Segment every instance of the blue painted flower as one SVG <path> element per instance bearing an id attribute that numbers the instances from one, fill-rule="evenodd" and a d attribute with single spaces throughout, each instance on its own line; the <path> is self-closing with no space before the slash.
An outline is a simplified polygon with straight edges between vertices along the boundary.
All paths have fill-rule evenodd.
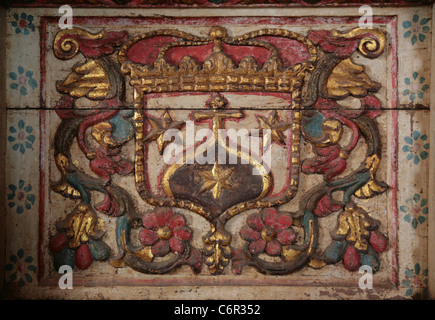
<path id="1" fill-rule="evenodd" d="M 8 136 L 8 142 L 14 143 L 12 147 L 14 151 L 19 150 L 20 153 L 24 154 L 26 149 L 31 149 L 36 138 L 32 133 L 34 129 L 30 126 L 26 126 L 24 120 L 19 120 L 17 127 L 11 126 L 9 129 L 11 135 Z"/>
<path id="2" fill-rule="evenodd" d="M 35 275 L 37 270 L 35 265 L 32 264 L 33 260 L 33 256 L 28 256 L 24 259 L 24 251 L 21 247 L 18 251 L 16 255 L 11 255 L 10 259 L 10 263 L 6 264 L 5 269 L 6 271 L 12 273 L 8 276 L 10 281 L 17 281 L 22 286 L 33 281 L 31 273 L 32 271 Z"/>
<path id="3" fill-rule="evenodd" d="M 32 192 L 31 194 L 32 188 L 31 184 L 25 185 L 25 181 L 19 179 L 18 186 L 11 184 L 8 187 L 12 193 L 7 195 L 8 201 L 8 205 L 11 209 L 15 207 L 18 214 L 22 214 L 26 209 L 29 210 L 35 203 L 36 197 Z"/>
<path id="4" fill-rule="evenodd" d="M 418 72 L 414 72 L 411 78 L 405 78 L 404 81 L 408 88 L 403 91 L 403 95 L 407 97 L 409 94 L 409 98 L 413 103 L 416 98 L 417 97 L 421 99 L 423 98 L 425 92 L 429 89 L 429 85 L 426 83 L 426 78 L 424 77 L 418 77 Z"/>
<path id="5" fill-rule="evenodd" d="M 427 25 L 429 21 L 427 18 L 422 18 L 421 21 L 419 15 L 415 14 L 414 14 L 412 18 L 412 21 L 407 20 L 402 23 L 403 28 L 408 29 L 404 34 L 403 33 L 404 38 L 411 38 L 411 44 L 413 45 L 419 40 L 422 44 L 426 38 L 426 34 L 430 31 L 430 27 L 428 26 Z"/>
<path id="6" fill-rule="evenodd" d="M 12 27 L 16 28 L 15 29 L 15 33 L 18 34 L 24 33 L 22 34 L 27 35 L 35 31 L 35 27 L 33 23 L 34 16 L 30 15 L 25 14 L 27 13 L 22 12 L 19 16 L 16 12 L 14 15 L 14 21 L 11 22 Z"/>
<path id="7" fill-rule="evenodd" d="M 426 217 L 428 213 L 427 199 L 421 198 L 420 194 L 416 193 L 413 197 L 406 200 L 406 205 L 400 206 L 400 211 L 407 214 L 404 216 L 404 220 L 412 225 L 415 230 L 419 224 L 423 224 L 426 220 Z"/>
<path id="8" fill-rule="evenodd" d="M 430 147 L 430 144 L 426 142 L 428 138 L 426 134 L 421 135 L 419 131 L 415 130 L 411 136 L 406 136 L 404 139 L 407 144 L 402 147 L 402 151 L 408 152 L 407 161 L 412 160 L 417 165 L 423 160 L 427 159 L 429 155 L 428 151 Z"/>
<path id="9" fill-rule="evenodd" d="M 25 69 L 21 66 L 17 67 L 17 72 L 10 72 L 8 77 L 15 81 L 9 87 L 15 90 L 19 90 L 20 94 L 24 96 L 25 95 L 27 95 L 27 88 L 30 87 L 33 91 L 37 86 L 37 82 L 33 77 L 33 71 L 29 70 L 25 71 Z"/>
<path id="10" fill-rule="evenodd" d="M 407 288 L 405 295 L 408 296 L 412 296 L 419 293 L 423 294 L 427 291 L 428 277 L 428 268 L 422 271 L 419 263 L 414 264 L 414 269 L 409 269 L 407 268 L 404 272 L 406 278 L 402 281 L 402 285 Z"/>

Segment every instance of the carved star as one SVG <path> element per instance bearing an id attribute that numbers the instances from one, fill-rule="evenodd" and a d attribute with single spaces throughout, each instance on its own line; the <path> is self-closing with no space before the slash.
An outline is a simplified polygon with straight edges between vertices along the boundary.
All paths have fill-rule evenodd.
<path id="1" fill-rule="evenodd" d="M 259 115 L 256 115 L 257 120 L 260 125 L 261 129 L 271 129 L 271 139 L 279 144 L 286 145 L 286 137 L 283 132 L 289 128 L 291 124 L 290 122 L 285 122 L 280 120 L 279 115 L 275 109 L 267 118 Z M 263 136 L 263 131 L 260 129 L 260 136 Z"/>
<path id="2" fill-rule="evenodd" d="M 222 189 L 226 189 L 233 190 L 234 186 L 229 182 L 229 179 L 232 174 L 234 170 L 234 167 L 228 169 L 224 169 L 220 168 L 216 162 L 211 171 L 207 171 L 209 170 L 198 172 L 205 181 L 200 190 L 200 193 L 212 190 L 213 197 L 216 199 L 220 198 L 221 193 Z"/>
<path id="3" fill-rule="evenodd" d="M 156 140 L 157 146 L 160 154 L 162 155 L 165 148 L 170 141 L 165 141 L 163 137 L 165 132 L 170 129 L 179 129 L 184 125 L 184 121 L 174 121 L 171 117 L 167 109 L 162 115 L 162 119 L 155 118 L 148 115 L 148 120 L 150 123 L 152 128 L 144 138 L 144 142 L 148 142 Z"/>

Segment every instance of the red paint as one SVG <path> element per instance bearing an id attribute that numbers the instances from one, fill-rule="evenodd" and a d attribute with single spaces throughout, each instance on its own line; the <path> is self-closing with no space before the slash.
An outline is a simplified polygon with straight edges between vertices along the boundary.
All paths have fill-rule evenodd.
<path id="1" fill-rule="evenodd" d="M 105 27 L 108 25 L 117 25 L 121 27 L 135 26 L 176 25 L 204 27 L 209 27 L 215 25 L 229 25 L 233 24 L 238 25 L 273 25 L 278 27 L 284 25 L 321 26 L 328 25 L 343 24 L 358 27 L 359 17 L 257 17 L 189 17 L 187 18 L 181 17 L 96 17 L 88 16 L 90 17 L 74 17 L 74 25 L 91 25 L 95 27 Z M 386 24 L 391 23 L 393 16 L 373 16 L 373 24 Z M 59 16 L 43 16 L 40 20 L 49 23 L 58 24 Z M 235 36 L 235 34 L 230 34 L 230 36 Z"/>
<path id="2" fill-rule="evenodd" d="M 152 64 L 156 59 L 159 51 L 162 46 L 168 43 L 177 41 L 177 37 L 167 36 L 158 36 L 151 38 L 147 38 L 138 42 L 131 46 L 127 53 L 127 59 L 133 62 L 141 64 Z"/>
<path id="3" fill-rule="evenodd" d="M 388 247 L 388 239 L 382 234 L 378 231 L 372 231 L 371 234 L 369 241 L 372 246 L 374 250 L 380 253 L 384 252 Z"/>
<path id="4" fill-rule="evenodd" d="M 22 18 L 19 22 L 20 29 L 21 28 L 26 28 L 27 26 L 27 21 L 23 19 Z"/>
<path id="5" fill-rule="evenodd" d="M 75 253 L 75 258 L 74 262 L 76 267 L 82 270 L 86 269 L 91 265 L 92 261 L 92 255 L 88 245 L 83 243 Z"/>
<path id="6" fill-rule="evenodd" d="M 315 211 L 314 209 L 314 214 L 318 216 L 323 217 L 328 216 L 328 215 L 341 209 L 342 205 L 332 203 L 331 199 L 326 195 L 324 195 L 317 204 Z"/>
<path id="7" fill-rule="evenodd" d="M 398 257 L 398 241 L 397 237 L 398 227 L 398 206 L 397 202 L 398 192 L 398 111 L 396 110 L 398 106 L 398 58 L 397 54 L 398 40 L 397 28 L 398 28 L 397 16 L 392 19 L 390 36 L 391 40 L 391 52 L 392 61 L 391 63 L 392 85 L 391 108 L 392 126 L 391 157 L 391 171 L 392 175 L 391 179 L 392 199 L 392 224 L 390 241 L 392 249 L 392 281 L 397 287 L 399 284 L 399 279 L 398 274 L 399 270 Z"/>
<path id="8" fill-rule="evenodd" d="M 95 1 L 79 0 L 73 1 L 65 1 L 61 4 L 70 4 L 75 8 L 79 7 L 88 8 L 133 8 L 141 7 L 148 8 L 165 8 L 169 7 L 188 8 L 194 7 L 205 8 L 215 8 L 230 7 L 235 8 L 239 7 L 243 8 L 256 7 L 275 7 L 279 8 L 292 7 L 334 7 L 338 6 L 347 7 L 354 7 L 363 5 L 380 6 L 405 6 L 422 5 L 427 3 L 427 1 L 395 0 L 384 1 L 378 0 L 367 1 L 361 0 L 354 0 L 346 2 L 331 0 L 310 1 L 298 0 L 288 1 L 284 3 L 276 0 L 274 1 L 257 0 L 246 2 L 239 0 L 229 0 L 216 4 L 206 0 L 197 0 L 192 3 L 184 3 L 174 0 L 163 1 L 155 3 L 151 1 L 139 0 L 133 0 L 129 1 L 124 4 L 119 4 L 112 0 L 101 0 Z M 14 7 L 58 7 L 57 2 L 52 0 L 36 0 L 31 3 L 18 1 L 11 4 Z"/>
<path id="9" fill-rule="evenodd" d="M 68 239 L 65 232 L 62 232 L 55 236 L 55 238 L 50 242 L 49 247 L 50 251 L 54 252 L 52 253 L 57 253 L 61 251 L 68 243 Z"/>
<path id="10" fill-rule="evenodd" d="M 357 25 L 359 17 L 342 17 L 338 18 L 330 17 L 251 17 L 241 18 L 237 17 L 191 18 L 150 18 L 136 17 L 132 18 L 94 17 L 74 17 L 75 24 L 79 25 L 84 23 L 101 27 L 116 23 L 120 25 L 152 25 L 160 23 L 170 25 L 208 25 L 211 21 L 215 25 L 228 23 L 247 24 L 302 25 L 353 24 Z M 110 285 L 145 286 L 186 285 L 208 285 L 267 286 L 273 285 L 292 286 L 315 285 L 319 286 L 328 285 L 333 281 L 336 286 L 349 287 L 359 290 L 354 280 L 338 279 L 315 280 L 294 278 L 290 279 L 284 278 L 243 278 L 207 277 L 186 276 L 181 279 L 168 278 L 130 279 L 124 279 L 112 278 L 107 281 L 103 279 L 91 280 L 86 277 L 75 277 L 74 280 L 77 285 L 102 285 L 106 283 Z M 41 285 L 57 285 L 58 277 L 50 278 L 44 278 L 44 248 L 47 240 L 44 236 L 45 194 L 46 169 L 45 165 L 47 150 L 45 143 L 46 137 L 46 117 L 45 108 L 53 108 L 45 104 L 46 52 L 51 45 L 46 42 L 47 34 L 47 23 L 57 24 L 59 17 L 54 17 L 41 17 L 41 49 L 40 53 L 41 65 L 40 98 L 40 104 L 42 109 L 40 113 L 40 166 L 39 219 L 39 260 L 38 277 Z M 392 173 L 392 221 L 390 242 L 392 250 L 392 284 L 397 286 L 398 280 L 397 234 L 398 222 L 397 191 L 397 152 L 398 116 L 397 111 L 392 110 L 392 155 L 391 161 Z M 383 16 L 374 16 L 374 24 L 391 24 L 392 88 L 391 109 L 397 108 L 397 17 Z M 381 288 L 394 288 L 390 283 L 381 282 L 376 287 Z M 24 4 L 21 6 L 36 6 L 43 0 L 39 0 L 34 4 Z M 52 3 L 51 7 L 58 7 Z"/>
<path id="11" fill-rule="evenodd" d="M 165 44 L 174 43 L 181 39 L 171 36 L 156 36 L 154 37 L 148 37 L 134 44 L 127 52 L 127 59 L 139 64 L 152 65 L 156 59 L 160 50 Z M 262 36 L 254 39 L 269 43 L 277 48 L 278 54 L 284 65 L 287 67 L 306 60 L 310 57 L 304 45 L 298 41 L 282 37 Z M 171 65 L 177 66 L 182 58 L 186 56 L 190 56 L 199 64 L 203 64 L 212 53 L 214 43 L 207 43 L 205 41 L 203 45 L 193 46 L 177 46 L 169 48 L 164 56 Z M 263 47 L 255 46 L 232 45 L 223 43 L 223 50 L 237 65 L 246 56 L 253 56 L 259 66 L 262 66 L 272 54 L 270 51 Z"/>
<path id="12" fill-rule="evenodd" d="M 63 51 L 60 47 L 64 39 L 74 39 L 78 44 L 81 53 L 85 56 L 89 58 L 97 58 L 103 55 L 108 55 L 114 53 L 114 47 L 118 46 L 125 42 L 128 38 L 128 34 L 125 32 L 106 32 L 101 38 L 89 40 L 86 36 L 66 33 L 62 36 L 56 44 L 58 47 L 59 52 L 61 52 L 61 56 L 68 56 L 68 53 L 63 54 Z M 71 45 L 73 50 L 75 45 Z"/>
<path id="13" fill-rule="evenodd" d="M 360 260 L 358 252 L 353 246 L 349 245 L 348 245 L 344 254 L 343 259 L 343 263 L 346 269 L 350 271 L 355 271 L 359 269 L 360 265 Z"/>

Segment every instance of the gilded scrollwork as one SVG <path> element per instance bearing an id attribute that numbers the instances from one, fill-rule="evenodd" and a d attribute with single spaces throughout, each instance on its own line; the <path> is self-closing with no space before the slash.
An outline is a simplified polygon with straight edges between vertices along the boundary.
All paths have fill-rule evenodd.
<path id="1" fill-rule="evenodd" d="M 81 203 L 68 218 L 61 234 L 54 238 L 52 248 L 55 262 L 72 261 L 70 256 L 88 247 L 91 258 L 80 264 L 83 269 L 93 260 L 109 260 L 113 267 L 130 267 L 138 272 L 161 274 L 169 272 L 184 264 L 190 266 L 195 273 L 201 272 L 204 263 L 211 274 L 224 274 L 231 263 L 233 272 L 239 274 L 246 265 L 266 274 L 282 275 L 291 273 L 305 266 L 318 269 L 342 260 L 347 269 L 354 270 L 361 261 L 379 265 L 378 254 L 386 250 L 388 240 L 379 230 L 379 222 L 354 202 L 355 198 L 368 199 L 386 191 L 388 186 L 377 178 L 376 173 L 382 160 L 380 135 L 376 120 L 381 104 L 375 95 L 382 85 L 370 79 L 364 67 L 353 62 L 351 56 L 356 51 L 370 59 L 378 58 L 386 49 L 387 37 L 382 30 L 357 28 L 344 32 L 322 30 L 310 31 L 306 36 L 286 29 L 272 28 L 261 29 L 236 36 L 223 27 L 211 27 L 207 38 L 172 29 L 159 29 L 135 36 L 122 32 L 99 32 L 94 34 L 82 29 L 62 30 L 55 37 L 53 48 L 56 57 L 65 60 L 82 54 L 86 61 L 73 67 L 71 74 L 57 84 L 57 90 L 64 95 L 58 103 L 57 113 L 61 119 L 54 142 L 56 163 L 61 175 L 60 180 L 52 184 L 52 190 L 66 197 L 80 199 Z M 178 119 L 169 108 L 159 118 L 148 114 L 146 102 L 149 94 L 188 94 L 200 92 L 211 96 L 202 110 L 191 110 L 189 117 L 196 123 L 209 123 L 214 140 L 200 143 L 196 152 L 200 153 L 211 147 L 222 148 L 241 161 L 235 164 L 204 164 L 191 163 L 192 157 L 185 149 L 177 156 L 182 161 L 163 167 L 158 180 L 162 193 L 156 194 L 151 191 L 149 180 L 151 172 L 148 161 L 149 145 L 154 142 L 161 157 L 170 142 L 163 139 L 166 131 L 184 128 L 187 119 Z M 263 143 L 267 145 L 275 144 L 287 152 L 287 181 L 280 193 L 271 194 L 274 185 L 273 172 L 256 157 L 242 149 L 235 151 L 218 134 L 226 125 L 227 121 L 244 121 L 245 112 L 225 99 L 222 93 L 265 94 L 283 94 L 289 103 L 285 110 L 260 111 L 256 116 L 260 131 L 267 129 L 272 134 Z M 323 180 L 305 193 L 296 212 L 281 211 L 280 207 L 292 201 L 298 191 L 300 171 L 307 175 L 320 175 Z M 111 251 L 100 237 L 101 224 L 96 211 L 116 219 L 117 256 Z M 203 248 L 196 248 L 191 241 L 195 235 L 182 210 L 198 215 L 208 222 L 210 230 L 203 239 Z M 113 175 L 133 175 L 139 196 L 153 209 L 144 213 L 135 203 L 127 190 L 113 182 Z M 337 215 L 337 228 L 331 235 L 331 243 L 325 252 L 318 251 L 320 229 L 318 220 L 333 214 Z M 240 232 L 245 245 L 233 248 L 233 235 L 226 227 L 227 221 L 247 210 L 252 210 Z M 349 157 L 362 139 L 368 147 L 359 167 L 344 176 Z M 84 172 L 73 163 L 70 149 L 75 140 L 86 157 L 93 175 Z M 133 55 L 131 51 L 138 43 L 149 49 L 156 38 L 160 39 L 154 58 Z M 302 58 L 291 63 L 283 57 L 282 43 L 291 48 L 296 42 Z M 75 107 L 76 100 L 83 97 L 100 103 L 85 111 Z M 308 158 L 301 154 L 301 138 L 311 145 L 315 157 Z M 351 95 L 360 100 L 361 107 L 356 109 L 347 108 L 343 99 Z M 130 140 L 135 140 L 134 165 L 123 148 Z M 169 59 L 168 54 L 179 49 L 188 49 L 192 54 Z M 126 85 L 134 90 L 134 102 L 129 104 L 125 98 Z M 92 190 L 104 195 L 103 203 L 93 205 Z M 132 229 L 138 229 L 140 246 L 132 238 Z M 344 129 L 350 131 L 350 141 L 343 142 Z M 202 59 L 193 54 L 197 48 L 202 48 Z M 254 57 L 256 52 L 262 52 L 263 63 Z M 333 196 L 339 191 L 343 193 L 342 199 Z M 298 239 L 295 227 L 303 233 Z"/>

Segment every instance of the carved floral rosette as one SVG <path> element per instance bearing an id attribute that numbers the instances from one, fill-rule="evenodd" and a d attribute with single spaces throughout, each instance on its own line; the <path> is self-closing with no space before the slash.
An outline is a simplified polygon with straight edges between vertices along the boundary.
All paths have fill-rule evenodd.
<path id="1" fill-rule="evenodd" d="M 386 35 L 378 29 L 355 29 L 343 32 L 325 30 L 311 31 L 306 35 L 279 28 L 261 29 L 233 37 L 224 27 L 212 27 L 207 38 L 172 29 L 159 29 L 132 37 L 126 32 L 90 32 L 77 28 L 59 31 L 54 40 L 53 49 L 57 59 L 66 60 L 82 54 L 84 60 L 74 67 L 66 78 L 57 82 L 56 87 L 62 98 L 58 101 L 56 111 L 61 120 L 54 140 L 54 158 L 62 178 L 50 187 L 62 196 L 80 200 L 79 205 L 56 226 L 58 233 L 49 241 L 55 267 L 66 264 L 86 270 L 94 260 L 105 261 L 118 268 L 127 266 L 144 273 L 167 273 L 182 265 L 189 265 L 195 273 L 201 272 L 205 263 L 211 275 L 224 273 L 230 263 L 234 274 L 240 274 L 244 266 L 251 266 L 263 273 L 277 275 L 289 274 L 305 266 L 317 268 L 342 261 L 346 269 L 354 271 L 362 264 L 370 265 L 376 272 L 380 266 L 379 254 L 388 248 L 388 239 L 379 231 L 380 223 L 353 200 L 370 198 L 387 191 L 387 185 L 375 178 L 381 159 L 381 140 L 376 120 L 381 104 L 375 95 L 382 85 L 368 78 L 364 66 L 353 63 L 351 55 L 356 51 L 373 60 L 381 55 L 386 45 Z M 162 193 L 154 194 L 150 187 L 150 175 L 154 174 L 147 159 L 150 144 L 156 144 L 162 157 L 169 143 L 163 137 L 168 130 L 184 128 L 187 119 L 174 119 L 169 109 L 159 118 L 147 114 L 147 99 L 151 94 L 188 95 L 199 92 L 211 96 L 202 110 L 192 110 L 190 117 L 195 123 L 209 123 L 215 138 L 211 147 L 222 147 L 241 161 L 236 164 L 200 164 L 192 162 L 192 157 L 210 147 L 208 142 L 199 144 L 193 154 L 185 149 L 177 156 L 180 161 L 166 165 L 158 175 Z M 226 121 L 243 120 L 245 112 L 225 100 L 224 93 L 273 94 L 287 100 L 290 117 L 285 120 L 280 109 L 256 115 L 260 129 L 270 129 L 270 143 L 279 145 L 288 152 L 286 172 L 272 173 L 258 158 L 242 150 L 237 152 L 229 148 L 227 140 L 217 137 L 218 129 L 225 129 Z M 321 175 L 322 181 L 303 195 L 296 213 L 280 208 L 294 199 L 299 187 L 300 171 L 307 175 Z M 182 210 L 187 210 L 205 220 L 211 226 L 200 249 L 192 244 L 194 232 Z M 153 207 L 145 212 L 137 205 L 128 191 L 113 181 L 113 175 L 134 175 L 137 191 L 144 202 Z M 248 210 L 246 222 L 238 232 L 244 244 L 234 249 L 232 242 L 234 236 L 225 226 L 232 218 Z M 104 224 L 98 214 L 104 214 L 116 220 L 116 248 L 110 248 L 103 239 Z M 341 175 L 348 166 L 347 160 L 360 140 L 366 144 L 366 153 L 359 167 L 346 175 Z M 70 149 L 75 140 L 87 159 L 93 174 L 87 173 L 74 164 Z M 333 214 L 338 217 L 335 230 L 320 230 L 318 220 Z M 287 181 L 282 191 L 271 195 L 274 184 L 273 174 L 286 174 Z M 339 102 L 349 96 L 360 99 L 361 107 L 352 110 Z M 320 232 L 331 233 L 331 243 L 322 251 L 318 250 Z M 305 158 L 300 149 L 301 138 L 311 145 L 315 157 Z M 95 107 L 82 109 L 75 106 L 80 97 L 99 102 Z M 130 161 L 124 147 L 131 139 L 135 142 L 134 163 Z M 342 139 L 345 128 L 351 131 L 351 141 L 344 146 Z M 95 191 L 105 197 L 101 203 L 95 204 L 92 195 Z M 134 101 L 127 101 L 125 90 L 132 87 Z M 343 198 L 332 197 L 339 192 Z M 253 168 L 260 174 L 252 175 Z"/>

